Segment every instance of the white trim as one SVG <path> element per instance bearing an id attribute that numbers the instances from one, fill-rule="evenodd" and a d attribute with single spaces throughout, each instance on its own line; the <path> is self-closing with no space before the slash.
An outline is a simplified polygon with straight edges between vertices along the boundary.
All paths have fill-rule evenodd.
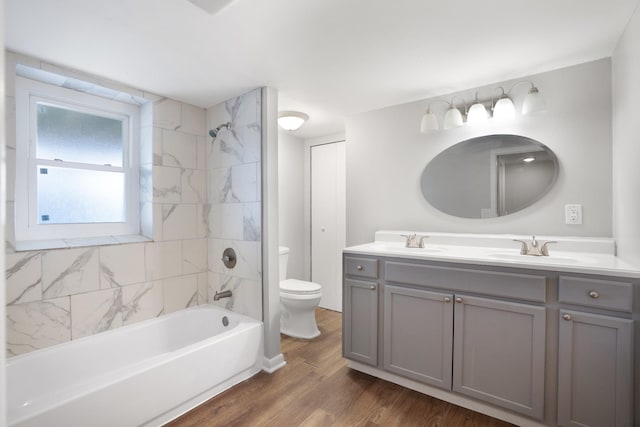
<path id="1" fill-rule="evenodd" d="M 52 85 L 16 76 L 16 189 L 15 218 L 16 244 L 32 241 L 130 235 L 140 234 L 139 160 L 140 134 L 140 107 Z M 65 168 L 115 172 L 123 173 L 125 178 L 125 221 L 114 223 L 61 224 L 38 224 L 36 202 L 37 165 Z M 48 159 L 37 159 L 36 154 L 36 119 L 35 114 L 38 103 L 46 103 L 60 108 L 64 108 L 123 121 L 123 159 L 122 166 L 98 165 Z"/>
<path id="2" fill-rule="evenodd" d="M 263 357 L 263 371 L 267 372 L 267 373 L 271 374 L 278 370 L 282 368 L 287 364 L 282 353 L 281 353 L 276 356 L 271 358 Z"/>

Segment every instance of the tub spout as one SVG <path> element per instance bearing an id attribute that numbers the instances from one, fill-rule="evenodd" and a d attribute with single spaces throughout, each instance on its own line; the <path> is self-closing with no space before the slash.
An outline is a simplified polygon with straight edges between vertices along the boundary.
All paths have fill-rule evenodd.
<path id="1" fill-rule="evenodd" d="M 221 299 L 222 298 L 230 298 L 232 295 L 232 291 L 230 290 L 224 290 L 226 291 L 216 292 L 213 298 L 214 301 L 217 301 Z"/>

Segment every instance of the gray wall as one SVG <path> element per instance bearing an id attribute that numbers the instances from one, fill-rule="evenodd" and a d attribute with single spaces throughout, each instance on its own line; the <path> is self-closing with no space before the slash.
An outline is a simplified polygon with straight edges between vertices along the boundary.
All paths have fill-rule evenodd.
<path id="1" fill-rule="evenodd" d="M 640 40 L 640 11 L 636 10 L 613 55 L 613 212 L 614 236 L 617 241 L 619 257 L 640 265 L 640 223 L 638 219 L 640 208 L 640 168 L 638 164 L 640 160 L 640 122 L 638 118 L 640 94 L 640 49 L 637 41 Z"/>
<path id="2" fill-rule="evenodd" d="M 484 125 L 460 128 L 427 134 L 419 134 L 420 119 L 430 100 L 425 100 L 354 115 L 346 119 L 347 159 L 347 246 L 373 240 L 375 230 L 383 229 L 406 229 L 426 231 L 493 233 L 510 233 L 610 237 L 612 233 L 611 104 L 611 59 L 604 59 L 546 73 L 530 76 L 546 100 L 548 112 L 530 116 L 518 116 L 512 121 L 500 123 L 492 121 Z M 439 212 L 425 201 L 420 190 L 420 179 L 423 169 L 432 158 L 451 145 L 468 138 L 494 133 L 520 134 L 537 140 L 552 149 L 558 157 L 561 171 L 554 187 L 544 198 L 523 211 L 505 217 L 479 220 L 457 218 Z M 564 225 L 564 204 L 583 204 L 583 225 Z M 510 87 L 516 81 L 508 81 L 459 93 L 466 100 L 472 100 L 476 89 L 482 99 L 499 94 L 497 86 Z M 518 85 L 512 93 L 518 111 L 528 89 L 527 85 Z M 439 103 L 433 106 L 442 121 L 445 106 Z"/>
<path id="3" fill-rule="evenodd" d="M 305 142 L 300 138 L 294 136 L 285 131 L 278 131 L 278 167 L 279 213 L 279 244 L 290 248 L 287 277 L 301 280 L 305 279 L 304 269 L 305 265 L 305 234 L 304 211 L 305 183 L 304 177 L 305 169 Z"/>

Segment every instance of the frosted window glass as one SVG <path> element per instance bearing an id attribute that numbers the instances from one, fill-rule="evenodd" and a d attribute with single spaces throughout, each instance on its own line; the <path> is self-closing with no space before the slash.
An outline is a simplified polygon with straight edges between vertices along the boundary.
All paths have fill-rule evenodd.
<path id="1" fill-rule="evenodd" d="M 107 164 L 119 167 L 123 165 L 123 122 L 116 119 L 98 116 L 44 104 L 37 103 L 37 157 L 44 159 L 60 159 L 64 161 L 103 165 Z"/>
<path id="2" fill-rule="evenodd" d="M 109 223 L 125 221 L 124 183 L 125 173 L 62 168 L 46 166 L 38 166 L 38 224 L 61 224 L 105 222 Z"/>

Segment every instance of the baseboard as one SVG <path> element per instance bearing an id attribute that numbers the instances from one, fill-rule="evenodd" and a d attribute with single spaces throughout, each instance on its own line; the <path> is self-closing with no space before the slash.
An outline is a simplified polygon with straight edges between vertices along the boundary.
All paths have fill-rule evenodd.
<path id="1" fill-rule="evenodd" d="M 263 359 L 263 371 L 264 371 L 270 374 L 285 366 L 286 362 L 282 353 L 281 353 L 276 356 L 270 359 L 265 357 Z"/>

